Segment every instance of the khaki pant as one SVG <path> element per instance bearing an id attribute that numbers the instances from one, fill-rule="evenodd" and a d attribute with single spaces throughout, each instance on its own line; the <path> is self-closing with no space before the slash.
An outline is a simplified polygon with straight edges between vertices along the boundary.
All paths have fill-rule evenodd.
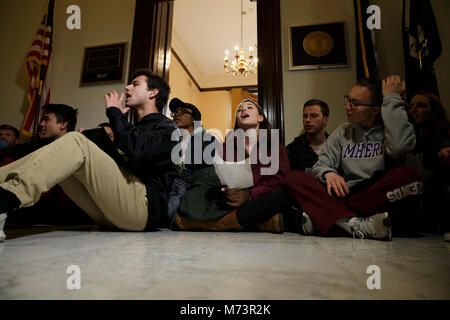
<path id="1" fill-rule="evenodd" d="M 145 185 L 133 174 L 117 165 L 116 162 L 83 135 L 77 132 L 72 132 L 67 134 L 48 145 L 0 169 L 0 187 L 13 192 L 20 201 L 22 207 L 33 206 L 39 199 L 41 194 L 55 185 L 60 184 L 66 194 L 97 223 L 106 226 L 114 226 L 122 230 L 141 231 L 145 228 L 148 217 L 148 204 Z"/>

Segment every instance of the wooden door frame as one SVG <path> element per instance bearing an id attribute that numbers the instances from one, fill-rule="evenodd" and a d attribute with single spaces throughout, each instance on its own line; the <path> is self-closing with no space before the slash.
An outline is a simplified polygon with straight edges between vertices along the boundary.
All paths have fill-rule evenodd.
<path id="1" fill-rule="evenodd" d="M 272 127 L 280 130 L 280 139 L 283 143 L 285 134 L 284 125 L 283 89 L 282 76 L 281 30 L 280 7 L 280 0 L 257 0 L 257 22 L 258 44 L 258 101 L 265 112 L 269 121 L 272 125 Z"/>
<path id="2" fill-rule="evenodd" d="M 285 132 L 284 125 L 283 91 L 282 76 L 281 31 L 280 8 L 280 0 L 256 0 L 257 6 L 258 57 L 259 61 L 258 70 L 258 100 L 273 128 L 280 129 L 280 140 L 284 141 Z M 133 37 L 130 56 L 129 75 L 138 68 L 149 68 L 168 82 L 170 69 L 171 41 L 174 0 L 136 0 L 136 5 L 134 22 Z"/>
<path id="3" fill-rule="evenodd" d="M 145 68 L 150 69 L 165 80 L 168 81 L 169 77 L 171 50 L 172 26 L 174 0 L 136 0 L 133 32 L 129 68 L 129 77 L 136 69 Z"/>

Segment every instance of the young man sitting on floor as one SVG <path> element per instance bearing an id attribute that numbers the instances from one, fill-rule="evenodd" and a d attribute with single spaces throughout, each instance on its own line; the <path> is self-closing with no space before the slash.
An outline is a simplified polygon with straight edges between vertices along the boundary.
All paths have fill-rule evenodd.
<path id="1" fill-rule="evenodd" d="M 133 74 L 131 83 L 125 87 L 126 97 L 114 91 L 104 96 L 107 116 L 114 132 L 115 142 L 124 153 L 124 158 L 120 165 L 82 134 L 77 132 L 69 133 L 35 152 L 0 169 L 0 233 L 0 239 L 4 238 L 3 227 L 7 213 L 16 208 L 31 206 L 38 200 L 41 194 L 56 184 L 60 184 L 67 195 L 97 223 L 104 226 L 130 231 L 145 231 L 168 225 L 167 209 L 168 193 L 176 172 L 170 156 L 174 144 L 171 140 L 172 132 L 177 129 L 175 123 L 160 113 L 167 103 L 170 88 L 164 80 L 147 70 L 138 70 Z M 137 113 L 137 124 L 131 124 L 125 115 L 131 108 Z M 126 107 L 121 106 L 125 99 Z"/>

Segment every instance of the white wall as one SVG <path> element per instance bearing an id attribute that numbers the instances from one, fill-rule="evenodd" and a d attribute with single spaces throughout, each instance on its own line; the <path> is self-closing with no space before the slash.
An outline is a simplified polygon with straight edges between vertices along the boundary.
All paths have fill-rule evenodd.
<path id="1" fill-rule="evenodd" d="M 304 0 L 300 1 L 294 0 L 281 0 L 281 16 L 283 75 L 283 93 L 285 117 L 285 141 L 287 145 L 302 131 L 302 109 L 305 101 L 315 98 L 325 101 L 330 106 L 330 118 L 327 128 L 328 133 L 332 131 L 346 119 L 343 104 L 343 96 L 348 93 L 355 80 L 356 75 L 355 66 L 356 62 L 354 53 L 355 49 L 354 37 L 353 0 L 342 0 L 338 1 L 332 0 Z M 345 21 L 347 25 L 348 46 L 350 50 L 349 55 L 350 67 L 345 68 L 314 70 L 289 71 L 289 25 L 307 25 Z"/>
<path id="2" fill-rule="evenodd" d="M 25 108 L 26 94 L 29 83 L 26 76 L 24 60 L 42 18 L 46 4 L 46 0 L 26 1 L 19 1 L 5 0 L 0 2 L 0 35 L 3 44 L 7 44 L 7 48 L 3 45 L 0 51 L 0 69 L 2 72 L 0 79 L 0 95 L 1 99 L 0 116 L 0 123 L 6 123 L 20 128 L 26 111 Z M 24 7 L 29 7 L 25 11 Z"/>
<path id="3" fill-rule="evenodd" d="M 173 54 L 171 58 L 169 84 L 171 88 L 171 93 L 169 97 L 169 101 L 173 98 L 177 97 L 183 101 L 194 104 L 200 111 L 202 115 L 202 125 L 209 130 L 218 129 L 221 133 L 220 138 L 224 137 L 228 129 L 231 128 L 231 92 L 226 90 L 212 91 L 200 91 L 193 82 L 190 77 L 183 68 L 180 62 Z"/>
<path id="4" fill-rule="evenodd" d="M 200 91 L 183 68 L 179 60 L 173 54 L 170 61 L 169 84 L 171 88 L 171 92 L 169 96 L 169 103 L 174 97 L 181 99 L 181 100 L 195 105 L 198 107 L 199 101 Z"/>
<path id="5" fill-rule="evenodd" d="M 125 83 L 120 84 L 84 87 L 79 86 L 81 72 L 85 47 L 124 42 L 128 42 L 127 62 L 126 69 L 127 71 L 132 36 L 135 4 L 135 0 L 55 0 L 53 51 L 51 61 L 53 65 L 51 102 L 67 104 L 79 109 L 78 126 L 92 127 L 108 119 L 105 117 L 103 95 L 111 90 L 123 90 Z M 27 109 L 26 94 L 29 84 L 24 67 L 24 60 L 41 20 L 48 0 L 2 0 L 0 4 L 0 35 L 4 43 L 8 43 L 8 51 L 4 46 L 0 52 L 0 69 L 2 73 L 0 80 L 0 94 L 2 101 L 0 111 L 0 123 L 7 123 L 20 128 Z M 66 21 L 69 16 L 65 10 L 70 5 L 78 5 L 81 10 L 81 30 L 67 30 Z"/>
<path id="6" fill-rule="evenodd" d="M 355 31 L 353 0 L 301 0 L 281 0 L 283 76 L 283 93 L 285 113 L 286 143 L 290 143 L 299 133 L 303 128 L 301 121 L 301 113 L 303 104 L 307 99 L 316 98 L 324 100 L 330 107 L 330 120 L 327 127 L 327 132 L 332 132 L 341 122 L 346 121 L 343 104 L 343 95 L 347 94 L 356 80 Z M 351 67 L 346 69 L 338 69 L 303 71 L 289 71 L 289 52 L 288 29 L 289 25 L 307 25 L 331 22 L 345 21 L 347 25 Z M 398 74 L 404 79 L 404 68 L 401 21 L 402 13 L 402 0 L 373 0 L 372 3 L 381 7 L 381 30 L 375 31 L 377 51 L 379 58 L 380 77 L 385 77 L 390 74 Z M 431 0 L 435 16 L 437 21 L 443 49 L 442 54 L 435 63 L 435 67 L 441 98 L 447 111 L 447 115 L 450 116 L 450 19 L 450 0 Z"/>
<path id="7" fill-rule="evenodd" d="M 216 136 L 220 138 L 223 142 L 228 129 L 232 129 L 233 127 L 231 123 L 231 91 L 222 90 L 218 91 L 206 91 L 200 93 L 200 101 L 199 108 L 202 113 L 202 122 L 204 127 L 212 132 L 217 132 Z M 219 133 L 220 130 L 221 136 Z"/>

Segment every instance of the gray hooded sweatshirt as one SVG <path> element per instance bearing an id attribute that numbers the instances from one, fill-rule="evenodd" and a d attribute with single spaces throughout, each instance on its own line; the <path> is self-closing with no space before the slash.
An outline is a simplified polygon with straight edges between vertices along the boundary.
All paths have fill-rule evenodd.
<path id="1" fill-rule="evenodd" d="M 404 156 L 414 148 L 416 141 L 413 125 L 408 121 L 407 114 L 404 107 L 405 103 L 398 94 L 392 93 L 384 97 L 381 112 L 382 121 L 377 122 L 372 128 L 366 128 L 359 124 L 353 124 L 346 122 L 341 125 L 330 135 L 327 141 L 327 148 L 319 157 L 312 170 L 313 175 L 325 183 L 324 174 L 328 172 L 334 172 L 343 177 L 350 189 L 359 183 L 372 177 L 376 171 L 385 171 L 385 154 L 397 159 Z"/>

